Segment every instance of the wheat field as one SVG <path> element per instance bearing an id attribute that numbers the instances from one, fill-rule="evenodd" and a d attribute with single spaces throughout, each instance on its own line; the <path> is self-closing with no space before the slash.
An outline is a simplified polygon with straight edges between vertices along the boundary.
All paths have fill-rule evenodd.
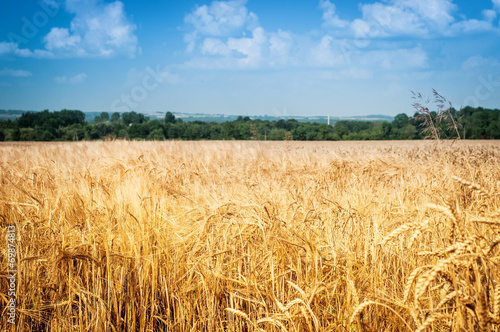
<path id="1" fill-rule="evenodd" d="M 0 221 L 1 225 L 0 326 L 7 331 L 458 331 L 500 331 L 500 141 L 312 142 L 236 142 L 146 142 L 108 141 L 102 142 L 46 143 L 1 143 L 0 148 Z M 8 226 L 15 226 L 16 309 L 15 324 L 8 322 Z"/>

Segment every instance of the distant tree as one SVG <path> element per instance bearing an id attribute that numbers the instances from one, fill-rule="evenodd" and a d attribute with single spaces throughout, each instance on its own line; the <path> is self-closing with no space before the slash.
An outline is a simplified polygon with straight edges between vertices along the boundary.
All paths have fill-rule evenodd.
<path id="1" fill-rule="evenodd" d="M 397 129 L 401 129 L 405 127 L 408 123 L 409 119 L 408 115 L 404 113 L 402 113 L 395 116 L 393 121 L 392 122 L 392 127 Z"/>
<path id="2" fill-rule="evenodd" d="M 347 126 L 347 121 L 337 121 L 333 127 L 334 134 L 341 140 L 347 135 L 349 134 L 349 129 Z"/>
<path id="3" fill-rule="evenodd" d="M 229 121 L 222 124 L 222 125 L 225 138 L 230 140 L 233 139 L 239 139 L 239 131 L 237 130 L 235 122 L 231 121 Z"/>
<path id="4" fill-rule="evenodd" d="M 200 124 L 194 123 L 189 123 L 184 134 L 188 140 L 199 140 L 200 138 L 201 128 Z"/>
<path id="5" fill-rule="evenodd" d="M 300 125 L 299 125 L 291 131 L 292 135 L 295 140 L 300 140 L 298 141 L 306 140 L 306 129 L 304 126 Z"/>
<path id="6" fill-rule="evenodd" d="M 175 117 L 171 112 L 167 112 L 165 116 L 165 123 L 175 123 Z"/>
<path id="7" fill-rule="evenodd" d="M 119 138 L 128 138 L 128 134 L 126 130 L 124 129 L 120 129 L 117 136 Z"/>
<path id="8" fill-rule="evenodd" d="M 15 141 L 19 141 L 21 138 L 21 133 L 19 127 L 15 127 L 12 132 L 12 140 Z"/>
<path id="9" fill-rule="evenodd" d="M 285 136 L 286 132 L 284 129 L 273 128 L 269 133 L 267 139 L 270 140 L 283 140 Z"/>
<path id="10" fill-rule="evenodd" d="M 101 114 L 95 118 L 94 122 L 98 123 L 101 122 L 105 122 L 110 120 L 109 114 L 106 112 L 101 112 Z"/>
<path id="11" fill-rule="evenodd" d="M 128 132 L 128 134 L 131 139 L 141 138 L 142 139 L 146 139 L 149 134 L 149 132 L 147 124 L 138 123 L 134 123 L 129 127 Z"/>
<path id="12" fill-rule="evenodd" d="M 417 131 L 416 127 L 410 124 L 408 124 L 402 129 L 401 134 L 401 138 L 406 139 L 415 139 L 416 137 Z"/>
<path id="13" fill-rule="evenodd" d="M 150 132 L 150 133 L 147 138 L 149 140 L 164 140 L 165 138 L 164 133 L 163 135 L 163 130 L 159 128 L 157 128 Z"/>
<path id="14" fill-rule="evenodd" d="M 127 125 L 137 123 L 143 123 L 148 121 L 148 120 L 143 114 L 137 113 L 134 111 L 130 112 L 127 112 L 122 114 L 122 118 L 123 122 Z"/>
<path id="15" fill-rule="evenodd" d="M 120 118 L 120 113 L 116 112 L 114 112 L 111 116 L 111 122 L 118 122 Z"/>
<path id="16" fill-rule="evenodd" d="M 182 123 L 174 123 L 176 124 L 172 124 L 168 129 L 168 138 L 173 139 L 177 139 L 182 138 L 182 137 L 184 134 L 184 127 Z"/>
<path id="17" fill-rule="evenodd" d="M 54 136 L 49 130 L 44 130 L 41 135 L 40 140 L 43 141 L 50 141 L 54 140 L 55 137 Z"/>

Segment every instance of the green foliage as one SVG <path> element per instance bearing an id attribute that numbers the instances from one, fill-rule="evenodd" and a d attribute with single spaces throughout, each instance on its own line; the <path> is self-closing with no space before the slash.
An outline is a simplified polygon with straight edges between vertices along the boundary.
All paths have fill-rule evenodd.
<path id="1" fill-rule="evenodd" d="M 101 112 L 101 114 L 100 115 L 95 117 L 94 120 L 95 123 L 106 122 L 106 121 L 110 121 L 109 113 L 105 112 Z"/>
<path id="2" fill-rule="evenodd" d="M 122 118 L 123 122 L 127 125 L 137 123 L 142 123 L 148 121 L 148 120 L 143 114 L 137 113 L 134 111 L 130 112 L 127 112 L 122 114 Z"/>
<path id="3" fill-rule="evenodd" d="M 120 114 L 115 112 L 110 116 L 105 111 L 96 117 L 94 123 L 85 123 L 85 113 L 78 111 L 63 110 L 59 112 L 25 112 L 16 120 L 0 120 L 0 141 L 61 141 L 110 139 L 153 140 L 175 139 L 190 140 L 355 140 L 421 139 L 429 135 L 428 124 L 432 121 L 437 136 L 441 139 L 454 139 L 458 137 L 472 139 L 500 139 L 500 110 L 466 107 L 458 111 L 450 107 L 438 112 L 427 110 L 424 115 L 420 111 L 411 117 L 403 113 L 395 116 L 393 122 L 381 121 L 376 122 L 341 120 L 332 125 L 307 122 L 299 122 L 295 119 L 272 121 L 258 119 L 253 120 L 249 117 L 239 117 L 234 121 L 228 121 L 223 123 L 198 121 L 185 122 L 168 111 L 164 119 L 150 120 L 142 114 L 131 112 Z"/>
<path id="4" fill-rule="evenodd" d="M 175 123 L 175 117 L 171 112 L 167 112 L 165 116 L 165 123 Z"/>
<path id="5" fill-rule="evenodd" d="M 120 113 L 116 112 L 114 112 L 111 117 L 111 122 L 118 122 L 120 119 Z"/>

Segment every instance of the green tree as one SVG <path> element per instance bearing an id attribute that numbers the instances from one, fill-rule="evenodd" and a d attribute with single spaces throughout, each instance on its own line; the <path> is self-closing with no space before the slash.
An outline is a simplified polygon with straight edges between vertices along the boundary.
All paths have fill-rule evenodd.
<path id="1" fill-rule="evenodd" d="M 49 130 L 44 130 L 40 138 L 41 141 L 50 141 L 54 140 L 55 137 L 54 136 Z"/>
<path id="2" fill-rule="evenodd" d="M 21 137 L 20 127 L 19 129 L 19 127 L 15 127 L 12 132 L 12 135 L 11 136 L 13 141 L 20 141 Z"/>
<path id="3" fill-rule="evenodd" d="M 175 123 L 175 117 L 171 112 L 167 112 L 165 116 L 165 123 Z"/>
<path id="4" fill-rule="evenodd" d="M 349 134 L 349 129 L 346 124 L 347 121 L 337 121 L 333 127 L 333 131 L 336 136 L 341 140 L 346 136 Z"/>
<path id="5" fill-rule="evenodd" d="M 147 120 L 145 116 L 143 114 L 137 113 L 134 111 L 130 112 L 127 112 L 122 114 L 122 119 L 125 125 L 126 124 L 127 125 L 137 123 L 142 123 L 147 122 Z"/>
<path id="6" fill-rule="evenodd" d="M 96 119 L 99 118 L 99 121 L 94 121 L 97 122 L 103 122 L 110 121 L 109 113 L 105 112 L 101 112 L 100 116 L 98 117 L 96 117 Z"/>
<path id="7" fill-rule="evenodd" d="M 165 138 L 164 134 L 162 129 L 158 128 L 150 132 L 150 133 L 147 138 L 149 140 L 164 140 Z"/>
<path id="8" fill-rule="evenodd" d="M 392 127 L 397 129 L 401 129 L 405 127 L 408 123 L 409 122 L 409 118 L 407 114 L 403 113 L 402 113 L 395 116 L 393 121 L 392 122 Z"/>
<path id="9" fill-rule="evenodd" d="M 120 129 L 117 136 L 118 138 L 127 139 L 129 138 L 126 129 Z"/>
<path id="10" fill-rule="evenodd" d="M 120 113 L 116 112 L 114 112 L 111 116 L 111 122 L 118 122 L 120 119 Z"/>

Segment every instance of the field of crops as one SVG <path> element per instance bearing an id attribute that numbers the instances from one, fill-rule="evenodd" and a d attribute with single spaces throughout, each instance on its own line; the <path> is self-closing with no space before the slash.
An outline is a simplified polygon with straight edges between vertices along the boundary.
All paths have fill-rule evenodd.
<path id="1" fill-rule="evenodd" d="M 485 331 L 500 331 L 500 141 L 412 142 L 272 142 L 252 141 L 198 142 L 144 142 L 110 141 L 104 142 L 46 143 L 1 143 L 0 148 L 0 324 L 2 330 L 41 331 Z M 15 298 L 15 325 L 11 322 L 12 302 Z"/>

